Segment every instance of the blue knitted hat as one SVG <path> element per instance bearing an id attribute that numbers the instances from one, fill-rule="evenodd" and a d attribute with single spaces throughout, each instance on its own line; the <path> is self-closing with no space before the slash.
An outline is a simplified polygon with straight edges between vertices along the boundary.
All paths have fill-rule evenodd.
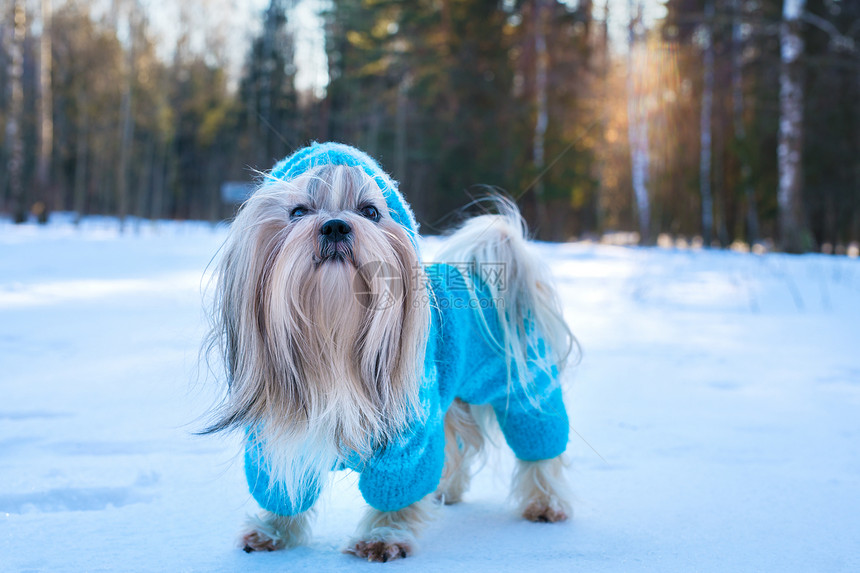
<path id="1" fill-rule="evenodd" d="M 313 142 L 308 146 L 301 149 L 276 164 L 266 177 L 270 179 L 289 181 L 314 168 L 327 165 L 335 165 L 359 167 L 374 180 L 383 194 L 391 217 L 406 230 L 413 245 L 417 248 L 418 225 L 410 207 L 398 190 L 396 182 L 367 154 L 346 144 L 330 142 L 324 143 Z"/>

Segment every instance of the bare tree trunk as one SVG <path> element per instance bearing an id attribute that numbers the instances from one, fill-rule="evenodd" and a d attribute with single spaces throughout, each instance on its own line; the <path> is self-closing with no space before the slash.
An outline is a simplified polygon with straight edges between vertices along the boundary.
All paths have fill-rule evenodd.
<path id="1" fill-rule="evenodd" d="M 409 99 L 409 92 L 411 80 L 407 72 L 401 80 L 398 86 L 395 125 L 396 129 L 395 134 L 395 176 L 405 187 L 410 183 L 406 181 L 407 175 L 407 167 L 406 169 L 408 140 L 407 135 L 407 114 Z"/>
<path id="2" fill-rule="evenodd" d="M 89 135 L 88 94 L 85 83 L 81 82 L 77 90 L 76 96 L 78 111 L 78 118 L 76 129 L 74 192 L 74 202 L 75 220 L 78 224 L 86 211 L 87 184 L 88 141 Z"/>
<path id="3" fill-rule="evenodd" d="M 628 130 L 632 169 L 632 183 L 639 221 L 640 244 L 650 244 L 650 203 L 647 186 L 649 178 L 650 162 L 648 135 L 648 113 L 645 99 L 634 77 L 634 70 L 638 69 L 644 62 L 636 62 L 634 57 L 638 51 L 637 27 L 641 23 L 642 5 L 637 1 L 635 9 L 633 0 L 627 0 L 630 19 L 628 27 L 627 95 L 628 103 Z"/>
<path id="4" fill-rule="evenodd" d="M 221 205 L 219 183 L 219 159 L 224 156 L 222 145 L 218 144 L 210 153 L 215 156 L 210 158 L 205 163 L 205 176 L 203 179 L 204 189 L 208 190 L 208 193 L 204 193 L 205 203 L 202 210 L 205 214 L 206 220 L 213 224 L 217 223 L 219 219 L 220 203 Z"/>
<path id="5" fill-rule="evenodd" d="M 725 115 L 724 99 L 717 94 L 715 105 L 717 109 L 716 113 L 718 120 L 712 124 L 712 194 L 715 208 L 714 213 L 716 237 L 721 247 L 730 246 L 729 221 L 734 219 L 729 216 L 730 208 L 733 202 L 726 189 L 725 166 L 726 154 L 725 156 L 726 127 L 723 119 Z M 714 31 L 712 26 L 710 48 L 716 58 L 719 54 L 713 40 Z"/>
<path id="6" fill-rule="evenodd" d="M 135 20 L 136 6 L 132 6 L 128 16 L 129 42 L 126 64 L 126 74 L 121 103 L 121 114 L 122 122 L 121 126 L 119 158 L 117 173 L 117 208 L 120 221 L 120 229 L 124 230 L 129 207 L 128 166 L 134 132 L 134 124 L 132 112 L 133 94 L 133 86 L 135 75 L 136 56 L 135 52 L 136 34 L 136 24 Z"/>
<path id="7" fill-rule="evenodd" d="M 166 180 L 169 168 L 168 167 L 169 142 L 164 140 L 159 140 L 157 144 L 157 151 L 155 165 L 156 172 L 153 181 L 151 213 L 151 219 L 156 220 L 164 216 L 164 193 L 167 181 Z"/>
<path id="8" fill-rule="evenodd" d="M 705 6 L 705 25 L 704 78 L 700 123 L 700 186 L 702 217 L 702 229 L 703 243 L 706 248 L 710 247 L 713 227 L 713 199 L 711 187 L 711 166 L 712 154 L 711 125 L 714 79 L 714 57 L 713 36 L 714 0 L 707 0 Z"/>
<path id="9" fill-rule="evenodd" d="M 139 219 L 150 218 L 150 190 L 152 187 L 154 169 L 156 142 L 156 135 L 146 139 L 143 164 L 140 170 L 140 175 L 137 179 L 138 183 L 136 192 L 137 196 L 135 214 Z"/>
<path id="10" fill-rule="evenodd" d="M 40 40 L 39 93 L 39 144 L 37 166 L 37 185 L 38 191 L 47 211 L 61 208 L 59 200 L 51 190 L 51 163 L 53 144 L 53 99 L 51 75 L 52 67 L 52 4 L 51 0 L 41 0 L 41 10 L 42 30 Z"/>
<path id="11" fill-rule="evenodd" d="M 547 78 L 548 58 L 546 42 L 546 13 L 545 0 L 534 0 L 534 34 L 536 67 L 535 74 L 535 92 L 536 120 L 533 141 L 533 160 L 537 178 L 535 187 L 536 201 L 536 226 L 539 234 L 547 238 L 547 222 L 544 186 L 542 177 L 545 163 L 545 137 L 548 121 L 547 98 Z"/>
<path id="12" fill-rule="evenodd" d="M 722 121 L 718 120 L 713 126 L 712 145 L 712 194 L 714 202 L 714 216 L 716 239 L 723 248 L 731 244 L 728 228 L 728 211 L 729 199 L 726 192 L 724 169 L 725 129 Z M 722 112 L 718 110 L 717 114 L 721 117 Z"/>
<path id="13" fill-rule="evenodd" d="M 854 177 L 853 200 L 852 210 L 853 214 L 851 225 L 849 231 L 848 241 L 856 241 L 860 240 L 860 161 L 854 161 Z M 860 98 L 855 99 L 855 153 L 860 153 Z M 860 94 L 860 74 L 855 74 L 855 80 L 856 84 L 855 93 Z"/>
<path id="14" fill-rule="evenodd" d="M 804 51 L 801 16 L 804 10 L 805 0 L 785 0 L 781 28 L 780 113 L 778 148 L 779 189 L 778 194 L 780 241 L 781 248 L 788 252 L 801 252 L 804 248 L 804 225 L 801 193 L 802 185 L 803 131 L 803 72 L 801 62 L 801 57 Z"/>
<path id="15" fill-rule="evenodd" d="M 97 145 L 93 154 L 93 162 L 92 169 L 94 180 L 96 184 L 96 209 L 93 209 L 99 214 L 108 214 L 112 212 L 112 193 L 115 192 L 115 172 L 109 169 L 116 159 L 111 149 L 107 147 L 102 139 Z M 102 122 L 97 122 L 94 133 L 99 133 Z"/>
<path id="16" fill-rule="evenodd" d="M 610 65 L 608 29 L 609 5 L 609 0 L 604 0 L 603 11 L 603 20 L 600 28 L 599 41 L 593 42 L 593 56 L 594 68 L 599 78 L 599 98 L 598 102 L 599 110 L 600 136 L 605 143 L 609 119 L 609 73 Z M 604 203 L 606 192 L 605 179 L 604 174 L 607 168 L 607 150 L 605 144 L 598 147 L 594 169 L 595 177 L 598 184 L 595 205 L 595 220 L 597 233 L 601 234 L 605 229 L 604 221 L 605 217 L 605 210 Z M 594 25 L 592 32 L 598 28 Z"/>
<path id="17" fill-rule="evenodd" d="M 734 134 L 741 150 L 739 154 L 740 166 L 740 184 L 743 190 L 746 206 L 747 240 L 751 245 L 759 241 L 759 227 L 754 190 L 750 180 L 752 171 L 746 149 L 746 136 L 744 116 L 743 75 L 742 0 L 733 0 L 732 41 L 732 91 Z"/>
<path id="18" fill-rule="evenodd" d="M 274 70 L 272 64 L 273 53 L 275 44 L 276 19 L 275 14 L 279 7 L 277 0 L 271 0 L 265 17 L 262 50 L 262 60 L 264 64 L 264 69 L 259 77 L 260 91 L 260 107 L 258 111 L 262 120 L 258 125 L 259 132 L 257 136 L 262 144 L 263 150 L 258 159 L 266 166 L 272 157 L 272 130 L 269 126 L 273 124 L 274 119 L 272 111 L 272 74 Z"/>
<path id="19" fill-rule="evenodd" d="M 13 24 L 9 49 L 7 75 L 9 86 L 9 103 L 6 122 L 5 144 L 8 150 L 8 180 L 14 221 L 20 223 L 27 219 L 27 209 L 23 179 L 23 166 L 24 154 L 23 139 L 21 131 L 23 122 L 23 45 L 26 33 L 26 13 L 24 0 L 14 0 L 13 5 Z"/>
<path id="20" fill-rule="evenodd" d="M 379 135 L 383 113 L 382 106 L 379 101 L 374 101 L 370 106 L 367 129 L 359 130 L 366 135 L 363 142 L 363 148 L 372 156 L 378 155 Z M 381 88 L 377 88 L 381 92 Z"/>

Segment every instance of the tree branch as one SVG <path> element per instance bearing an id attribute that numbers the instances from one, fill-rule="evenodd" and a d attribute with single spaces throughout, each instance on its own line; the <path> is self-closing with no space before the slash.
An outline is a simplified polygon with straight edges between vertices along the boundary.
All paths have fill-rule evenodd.
<path id="1" fill-rule="evenodd" d="M 804 11 L 801 17 L 804 21 L 814 26 L 827 34 L 830 38 L 831 46 L 837 51 L 842 51 L 854 53 L 857 51 L 854 39 L 847 35 L 843 35 L 836 27 L 833 23 L 817 15 Z"/>

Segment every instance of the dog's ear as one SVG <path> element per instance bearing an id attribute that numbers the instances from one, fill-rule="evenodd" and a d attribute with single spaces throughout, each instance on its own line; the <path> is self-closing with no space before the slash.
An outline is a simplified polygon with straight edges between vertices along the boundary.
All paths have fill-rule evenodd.
<path id="1" fill-rule="evenodd" d="M 281 292 L 293 290 L 292 285 L 282 283 L 290 277 L 304 276 L 312 263 L 307 251 L 288 247 L 287 243 L 303 244 L 313 240 L 313 230 L 310 226 L 290 228 L 285 196 L 293 188 L 280 189 L 271 184 L 260 189 L 243 206 L 234 222 L 218 266 L 208 339 L 209 348 L 219 354 L 228 381 L 228 393 L 220 407 L 215 412 L 216 419 L 203 433 L 232 429 L 243 429 L 265 418 L 275 403 L 286 412 L 301 406 L 295 391 L 294 348 L 284 342 L 283 322 L 288 314 Z M 284 257 L 285 250 L 290 250 L 304 256 Z"/>
<path id="2" fill-rule="evenodd" d="M 259 235 L 259 229 L 248 233 L 239 233 L 234 229 L 217 270 L 217 280 L 213 302 L 212 321 L 209 337 L 211 346 L 219 351 L 228 384 L 228 397 L 216 413 L 217 418 L 203 433 L 210 433 L 232 429 L 239 429 L 250 423 L 254 416 L 254 412 L 260 409 L 259 401 L 265 394 L 261 378 L 262 373 L 269 369 L 262 366 L 264 344 L 259 329 L 254 327 L 259 308 L 259 290 L 256 286 L 262 272 L 257 251 Z M 240 219 L 234 225 L 242 224 Z"/>

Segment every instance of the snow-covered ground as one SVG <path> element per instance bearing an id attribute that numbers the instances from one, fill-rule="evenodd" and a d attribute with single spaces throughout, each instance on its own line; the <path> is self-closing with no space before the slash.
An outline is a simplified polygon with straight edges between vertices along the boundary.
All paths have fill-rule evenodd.
<path id="1" fill-rule="evenodd" d="M 44 228 L 0 223 L 0 571 L 325 571 L 384 567 L 412 571 L 860 571 L 860 263 L 857 259 L 610 247 L 578 244 L 539 246 L 556 274 L 570 324 L 585 350 L 581 365 L 570 373 L 568 399 L 574 430 L 569 475 L 578 498 L 575 518 L 566 524 L 533 524 L 519 520 L 506 500 L 510 458 L 503 453 L 479 474 L 464 504 L 443 508 L 414 557 L 380 567 L 340 553 L 364 507 L 349 474 L 337 474 L 321 504 L 312 545 L 291 551 L 246 555 L 232 545 L 243 515 L 254 508 L 243 479 L 237 438 L 193 436 L 215 391 L 197 364 L 204 324 L 202 301 L 205 270 L 224 237 L 224 228 L 190 223 L 145 224 L 120 236 L 111 220 L 90 220 L 78 230 L 61 221 Z"/>

